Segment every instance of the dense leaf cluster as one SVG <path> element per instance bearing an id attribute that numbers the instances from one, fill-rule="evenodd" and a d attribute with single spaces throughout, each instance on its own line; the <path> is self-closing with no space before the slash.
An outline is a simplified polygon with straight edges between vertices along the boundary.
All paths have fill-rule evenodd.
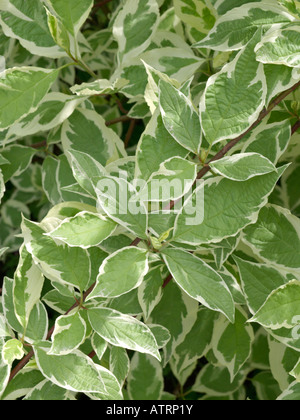
<path id="1" fill-rule="evenodd" d="M 78 0 L 0 0 L 0 271 L 2 276 L 0 308 L 0 399 L 73 400 L 85 397 L 94 400 L 158 400 L 191 399 L 214 400 L 300 400 L 300 391 L 300 67 L 300 2 L 296 0 L 119 0 L 104 1 Z"/>

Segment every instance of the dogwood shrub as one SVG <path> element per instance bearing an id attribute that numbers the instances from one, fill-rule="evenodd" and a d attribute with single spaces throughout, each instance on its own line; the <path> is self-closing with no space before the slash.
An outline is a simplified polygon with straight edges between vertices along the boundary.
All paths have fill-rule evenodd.
<path id="1" fill-rule="evenodd" d="M 0 0 L 0 252 L 2 273 L 0 320 L 0 399 L 49 400 L 185 400 L 300 400 L 300 88 L 300 2 L 295 0 L 103 0 Z"/>

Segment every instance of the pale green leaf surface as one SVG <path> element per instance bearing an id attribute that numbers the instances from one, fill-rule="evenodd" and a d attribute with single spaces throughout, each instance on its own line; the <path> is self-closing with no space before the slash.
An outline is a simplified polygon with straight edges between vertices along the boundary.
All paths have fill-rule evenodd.
<path id="1" fill-rule="evenodd" d="M 6 341 L 3 347 L 2 352 L 2 356 L 4 363 L 11 366 L 15 359 L 20 359 L 24 356 L 25 352 L 24 353 L 23 345 L 19 340 L 15 339 L 11 339 L 11 340 Z"/>
<path id="2" fill-rule="evenodd" d="M 55 401 L 75 399 L 75 396 L 71 397 L 71 392 L 56 385 L 49 380 L 45 379 L 46 380 L 42 381 L 30 390 L 22 400 L 28 401 L 32 400 L 33 401 Z"/>
<path id="3" fill-rule="evenodd" d="M 300 68 L 300 25 L 288 25 L 287 27 L 273 31 L 272 29 L 265 35 L 260 43 L 255 48 L 258 61 L 269 64 L 284 65 L 290 67 L 295 67 Z"/>
<path id="4" fill-rule="evenodd" d="M 88 297 L 89 300 L 95 297 L 117 297 L 127 293 L 136 288 L 140 285 L 149 268 L 148 261 L 148 255 L 147 251 L 136 247 L 128 247 L 119 250 L 105 259 L 99 270 L 99 273 L 95 287 L 92 292 Z"/>
<path id="5" fill-rule="evenodd" d="M 268 159 L 257 153 L 241 153 L 231 156 L 227 156 L 217 161 L 210 163 L 210 167 L 218 174 L 235 181 L 246 181 L 256 176 L 263 175 L 272 172 L 276 170 L 274 165 Z"/>
<path id="6" fill-rule="evenodd" d="M 4 344 L 4 340 L 1 336 L 0 338 L 0 397 L 1 397 L 8 383 L 9 378 L 10 374 L 10 366 L 5 361 L 2 354 Z"/>
<path id="7" fill-rule="evenodd" d="M 95 309 L 89 309 L 88 314 L 89 320 L 93 328 L 100 336 L 113 345 L 137 351 L 143 353 L 149 354 L 160 360 L 160 355 L 157 348 L 157 344 L 153 334 L 146 325 L 132 317 L 121 313 L 115 310 L 108 308 L 99 308 Z"/>
<path id="8" fill-rule="evenodd" d="M 63 123 L 61 136 L 63 146 L 65 153 L 73 150 L 86 153 L 102 165 L 105 165 L 121 157 L 125 157 L 126 155 L 123 143 L 117 134 L 110 128 L 106 126 L 104 118 L 100 114 L 93 110 L 85 109 L 76 109 L 70 117 Z"/>
<path id="9" fill-rule="evenodd" d="M 236 310 L 234 324 L 229 323 L 227 319 L 221 316 L 215 324 L 214 329 L 212 347 L 214 354 L 221 366 L 226 366 L 230 373 L 232 382 L 236 376 L 251 355 L 252 348 L 252 344 L 254 340 L 254 332 L 252 326 L 246 323 L 248 319 L 247 313 L 240 308 Z"/>
<path id="10" fill-rule="evenodd" d="M 156 110 L 142 135 L 138 145 L 136 154 L 137 158 L 136 177 L 148 180 L 152 174 L 154 172 L 158 171 L 161 163 L 172 157 L 186 157 L 189 152 L 175 141 L 166 129 L 163 123 L 159 110 Z"/>
<path id="11" fill-rule="evenodd" d="M 3 179 L 5 183 L 12 178 L 20 175 L 28 168 L 31 163 L 32 159 L 37 152 L 32 148 L 21 145 L 15 144 L 10 146 L 9 146 L 2 151 L 2 157 L 7 161 L 0 165 L 1 170 L 3 175 Z"/>
<path id="12" fill-rule="evenodd" d="M 242 287 L 247 300 L 248 306 L 252 314 L 258 311 L 272 291 L 285 284 L 286 280 L 282 274 L 273 268 L 265 264 L 260 264 L 246 261 L 234 256 L 235 261 L 239 270 Z"/>
<path id="13" fill-rule="evenodd" d="M 83 342 L 85 338 L 86 330 L 86 324 L 84 320 L 78 312 L 67 315 L 64 315 L 57 318 L 55 322 L 54 330 L 51 338 L 52 340 L 52 345 L 50 349 L 48 354 L 55 355 L 63 355 L 71 353 L 73 350 L 78 348 Z"/>
<path id="14" fill-rule="evenodd" d="M 182 158 L 175 157 L 167 160 L 161 163 L 158 171 L 157 171 L 152 174 L 144 187 L 143 186 L 137 195 L 136 199 L 153 202 L 158 201 L 165 201 L 169 202 L 172 200 L 176 200 L 188 193 L 196 179 L 197 173 L 197 165 L 194 163 Z"/>
<path id="15" fill-rule="evenodd" d="M 116 228 L 116 223 L 105 217 L 99 214 L 84 211 L 71 218 L 66 219 L 55 229 L 47 234 L 54 239 L 58 239 L 70 246 L 78 246 L 82 248 L 87 248 L 98 245 L 112 234 Z"/>
<path id="16" fill-rule="evenodd" d="M 300 323 L 300 282 L 296 280 L 292 280 L 286 284 L 272 291 L 266 301 L 250 320 L 253 322 L 257 322 L 265 327 L 276 330 L 282 328 L 291 328 L 297 327 Z"/>
<path id="17" fill-rule="evenodd" d="M 230 10 L 223 16 L 218 19 L 215 25 L 206 38 L 195 44 L 194 47 L 201 48 L 211 48 L 221 51 L 236 50 L 245 46 L 259 28 L 267 28 L 277 23 L 282 24 L 291 22 L 295 20 L 295 18 L 277 6 L 262 3 L 258 5 L 250 3 Z"/>
<path id="18" fill-rule="evenodd" d="M 207 140 L 210 144 L 214 144 L 223 140 L 230 139 L 237 137 L 248 129 L 257 119 L 265 104 L 267 92 L 267 86 L 262 64 L 256 61 L 254 49 L 260 38 L 260 32 L 257 32 L 251 40 L 236 56 L 232 61 L 224 66 L 220 72 L 210 77 L 207 83 L 204 95 L 202 96 L 200 104 L 200 115 L 202 127 Z"/>
<path id="19" fill-rule="evenodd" d="M 30 253 L 23 246 L 20 250 L 20 257 L 19 264 L 15 273 L 14 277 L 13 294 L 13 298 L 16 316 L 25 329 L 31 312 L 31 311 L 40 298 L 44 282 L 44 278 L 38 266 L 34 262 Z"/>
<path id="20" fill-rule="evenodd" d="M 114 22 L 113 29 L 113 34 L 119 46 L 118 55 L 119 62 L 126 62 L 142 53 L 150 45 L 152 36 L 156 29 L 158 22 L 159 12 L 157 2 L 156 0 L 126 0 L 122 9 L 119 13 Z"/>
<path id="21" fill-rule="evenodd" d="M 106 176 L 101 179 L 97 184 L 95 189 L 98 204 L 103 211 L 113 220 L 121 225 L 142 239 L 147 238 L 148 216 L 147 208 L 143 202 L 136 198 L 137 196 L 137 191 L 134 185 L 128 182 L 125 178 L 121 178 Z"/>
<path id="22" fill-rule="evenodd" d="M 0 132 L 12 125 L 28 114 L 34 111 L 45 96 L 58 75 L 59 69 L 51 70 L 35 67 L 17 67 L 6 70 L 0 74 Z"/>
<path id="23" fill-rule="evenodd" d="M 215 243 L 227 237 L 234 236 L 249 224 L 253 223 L 257 220 L 259 211 L 266 203 L 268 197 L 273 190 L 278 180 L 287 167 L 282 167 L 275 172 L 250 179 L 250 180 L 242 182 L 233 181 L 225 178 L 219 178 L 211 179 L 201 183 L 190 199 L 185 205 L 189 210 L 189 214 L 194 208 L 194 217 L 186 213 L 184 206 L 182 210 L 178 215 L 175 224 L 174 239 L 179 242 L 198 245 L 208 243 Z M 199 214 L 204 216 L 198 220 L 196 209 L 204 205 L 203 212 Z M 204 204 L 200 201 L 204 196 Z M 204 189 L 204 195 L 200 192 Z"/>
<path id="24" fill-rule="evenodd" d="M 163 389 L 164 384 L 163 377 L 162 366 L 156 359 L 151 356 L 138 353 L 136 353 L 131 360 L 130 370 L 128 378 L 128 393 L 131 400 L 149 400 L 156 401 L 160 399 Z"/>
<path id="25" fill-rule="evenodd" d="M 202 34 L 203 38 L 209 31 L 213 26 L 215 22 L 215 12 L 213 7 L 204 0 L 193 0 L 189 1 L 183 0 L 174 0 L 174 7 L 176 15 L 184 22 L 190 26 L 198 30 Z"/>
<path id="26" fill-rule="evenodd" d="M 21 45 L 33 54 L 53 58 L 58 58 L 66 56 L 66 53 L 56 45 L 50 33 L 47 23 L 47 15 L 43 3 L 39 0 L 30 0 L 30 2 L 21 0 L 1 0 L 0 5 L 1 14 L 0 18 L 0 22 L 3 31 L 7 37 L 15 38 L 20 41 Z"/>
<path id="27" fill-rule="evenodd" d="M 22 369 L 8 384 L 5 389 L 4 393 L 2 395 L 2 400 L 12 400 L 23 397 L 25 395 L 30 392 L 31 389 L 41 382 L 44 378 L 42 374 L 37 367 L 34 368 L 27 366 Z"/>
<path id="28" fill-rule="evenodd" d="M 295 400 L 299 400 L 300 398 L 300 384 L 298 381 L 294 381 L 277 399 L 278 400 L 282 401 Z"/>
<path id="29" fill-rule="evenodd" d="M 196 392 L 202 393 L 206 393 L 212 396 L 222 396 L 230 394 L 236 391 L 240 388 L 244 381 L 246 377 L 246 372 L 242 370 L 238 373 L 233 381 L 231 380 L 229 371 L 226 367 L 220 366 L 214 366 L 213 364 L 209 363 L 201 369 L 196 379 L 192 389 Z"/>
<path id="30" fill-rule="evenodd" d="M 37 110 L 23 118 L 18 122 L 11 126 L 9 128 L 3 137 L 0 135 L 0 141 L 2 141 L 6 144 L 14 141 L 20 138 L 41 132 L 45 132 L 56 127 L 62 123 L 71 115 L 74 110 L 85 98 L 78 98 L 78 97 L 57 92 L 49 92 L 44 98 L 37 108 Z"/>
<path id="31" fill-rule="evenodd" d="M 197 320 L 185 338 L 185 340 L 177 346 L 170 361 L 172 371 L 181 384 L 183 386 L 195 368 L 196 361 L 205 355 L 210 350 L 214 324 L 219 315 L 219 314 L 204 307 L 200 307 L 197 316 Z"/>
<path id="32" fill-rule="evenodd" d="M 199 258 L 179 249 L 173 249 L 169 248 L 162 251 L 164 259 L 174 279 L 181 288 L 191 297 L 197 300 L 202 304 L 212 310 L 221 312 L 232 322 L 234 322 L 234 304 L 232 296 L 226 284 L 218 273 L 203 261 Z"/>
<path id="33" fill-rule="evenodd" d="M 35 356 L 38 366 L 45 377 L 56 385 L 69 390 L 77 392 L 93 392 L 98 393 L 106 399 L 118 400 L 122 399 L 119 385 L 116 378 L 110 371 L 99 365 L 95 365 L 90 358 L 80 351 L 76 350 L 70 354 L 61 356 L 49 355 L 49 349 L 51 344 L 47 342 L 42 342 L 34 347 Z"/>
<path id="34" fill-rule="evenodd" d="M 38 262 L 44 275 L 52 280 L 59 281 L 66 284 L 73 285 L 83 291 L 89 282 L 90 278 L 90 260 L 86 250 L 78 247 L 71 248 L 62 243 L 58 244 L 51 238 L 45 235 L 46 232 L 36 223 L 23 219 L 22 228 L 26 247 L 33 257 L 34 261 Z"/>
<path id="35" fill-rule="evenodd" d="M 92 8 L 93 4 L 93 0 L 46 0 L 46 4 L 50 6 L 55 12 L 59 17 L 67 30 L 69 31 L 72 36 L 76 37 L 78 32 L 85 21 L 88 17 Z"/>
<path id="36" fill-rule="evenodd" d="M 243 234 L 243 240 L 261 260 L 267 263 L 271 263 L 276 268 L 293 273 L 299 273 L 300 261 L 300 226 L 299 219 L 291 214 L 287 209 L 272 205 L 267 205 L 262 210 L 259 215 L 258 219 L 256 223 L 246 228 Z"/>
<path id="37" fill-rule="evenodd" d="M 142 309 L 143 309 L 143 313 L 146 321 L 148 319 L 152 311 L 161 299 L 162 295 L 162 289 L 163 279 L 161 271 L 161 267 L 157 267 L 150 270 L 145 277 L 138 289 L 138 299 Z"/>
<path id="38" fill-rule="evenodd" d="M 130 360 L 127 354 L 127 353 L 126 349 L 119 347 L 112 346 L 111 350 L 110 351 L 110 356 L 109 363 L 110 371 L 114 374 L 121 386 L 123 386 L 126 379 L 128 375 L 130 367 Z"/>
<path id="39" fill-rule="evenodd" d="M 168 131 L 180 145 L 192 152 L 198 154 L 200 149 L 202 137 L 200 123 L 200 118 L 189 99 L 177 89 L 162 79 L 159 83 L 159 100 L 161 113 L 164 124 Z"/>

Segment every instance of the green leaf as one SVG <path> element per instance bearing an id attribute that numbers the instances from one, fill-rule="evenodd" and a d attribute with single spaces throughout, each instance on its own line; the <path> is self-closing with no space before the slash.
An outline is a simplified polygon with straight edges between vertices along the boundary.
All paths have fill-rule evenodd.
<path id="1" fill-rule="evenodd" d="M 99 95 L 102 94 L 112 94 L 116 93 L 126 86 L 130 82 L 127 80 L 122 78 L 118 78 L 113 82 L 108 81 L 110 80 L 104 79 L 98 79 L 95 81 L 87 83 L 83 83 L 79 85 L 75 85 L 70 88 L 71 92 L 79 96 Z"/>
<path id="2" fill-rule="evenodd" d="M 170 84 L 162 80 L 159 83 L 159 101 L 162 118 L 165 126 L 168 131 L 180 145 L 184 147 L 188 150 L 196 154 L 198 154 L 200 150 L 202 137 L 201 134 L 200 119 L 190 100 L 181 92 Z"/>
<path id="3" fill-rule="evenodd" d="M 46 12 L 43 3 L 39 0 L 33 0 L 29 3 L 22 0 L 1 0 L 0 7 L 1 12 L 0 21 L 3 31 L 6 35 L 8 37 L 14 38 L 20 41 L 21 45 L 33 54 L 53 58 L 58 58 L 66 56 L 66 53 L 56 45 L 49 31 Z"/>
<path id="4" fill-rule="evenodd" d="M 179 19 L 198 31 L 202 39 L 206 35 L 213 26 L 215 22 L 215 12 L 213 8 L 210 4 L 204 0 L 174 0 L 174 6 L 175 12 Z"/>
<path id="5" fill-rule="evenodd" d="M 84 320 L 80 315 L 79 312 L 76 312 L 71 314 L 58 317 L 55 321 L 55 325 L 53 333 L 51 338 L 52 340 L 52 345 L 48 353 L 52 355 L 65 355 L 71 353 L 75 349 L 76 349 L 84 342 L 86 333 L 86 324 Z"/>
<path id="6" fill-rule="evenodd" d="M 6 70 L 0 74 L 0 131 L 2 131 L 18 121 L 30 113 L 36 110 L 39 104 L 45 96 L 56 79 L 59 73 L 59 69 L 50 70 L 37 67 L 20 67 Z"/>
<path id="7" fill-rule="evenodd" d="M 148 254 L 146 250 L 134 247 L 128 247 L 119 250 L 105 259 L 99 270 L 99 273 L 95 287 L 89 296 L 87 300 L 89 300 L 95 297 L 117 297 L 127 293 L 140 285 L 149 269 L 148 262 Z"/>
<path id="8" fill-rule="evenodd" d="M 10 375 L 10 365 L 6 363 L 6 362 L 3 357 L 3 352 L 4 340 L 1 336 L 0 338 L 0 397 L 1 397 L 8 383 Z"/>
<path id="9" fill-rule="evenodd" d="M 131 400 L 149 400 L 156 401 L 160 399 L 161 397 L 164 385 L 162 367 L 160 363 L 154 357 L 136 352 L 131 360 L 129 376 L 128 377 L 128 393 Z"/>
<path id="10" fill-rule="evenodd" d="M 202 393 L 206 393 L 212 396 L 222 396 L 231 394 L 239 389 L 242 385 L 246 377 L 246 372 L 242 370 L 238 373 L 233 381 L 231 380 L 229 371 L 226 367 L 220 366 L 215 366 L 209 363 L 202 368 L 197 376 L 195 383 L 192 388 L 196 392 Z"/>
<path id="11" fill-rule="evenodd" d="M 280 0 L 279 3 L 287 9 L 291 13 L 297 17 L 300 17 L 300 5 L 298 0 Z"/>
<path id="12" fill-rule="evenodd" d="M 17 399 L 22 397 L 31 391 L 31 389 L 41 382 L 44 378 L 42 374 L 36 366 L 35 368 L 27 366 L 20 370 L 17 375 L 13 378 L 11 380 L 8 384 L 1 398 L 3 400 L 12 400 Z"/>
<path id="13" fill-rule="evenodd" d="M 300 382 L 300 361 L 298 361 L 298 362 L 294 367 L 292 371 L 291 370 L 290 374 L 295 377 L 298 382 Z"/>
<path id="14" fill-rule="evenodd" d="M 288 347 L 282 343 L 278 341 L 271 336 L 269 336 L 268 342 L 268 349 L 270 364 L 271 371 L 274 377 L 278 383 L 282 391 L 289 387 L 289 385 L 293 382 L 293 378 L 290 374 L 291 370 L 295 367 L 299 360 L 299 352 L 293 349 Z"/>
<path id="15" fill-rule="evenodd" d="M 68 152 L 77 151 L 85 153 L 102 165 L 105 165 L 121 157 L 125 157 L 126 153 L 124 149 L 124 144 L 116 133 L 111 128 L 107 127 L 103 118 L 98 112 L 88 109 L 76 109 L 70 117 L 63 123 L 61 137 L 64 152 L 68 155 Z"/>
<path id="16" fill-rule="evenodd" d="M 109 362 L 110 370 L 115 376 L 118 380 L 121 386 L 123 386 L 126 379 L 128 375 L 130 367 L 130 360 L 127 354 L 127 352 L 124 348 L 112 346 L 111 350 L 110 351 L 110 355 Z"/>
<path id="17" fill-rule="evenodd" d="M 51 238 L 60 240 L 70 246 L 77 246 L 83 248 L 87 248 L 98 245 L 110 236 L 116 228 L 116 223 L 115 223 L 106 217 L 98 214 L 85 211 L 79 213 L 73 217 L 65 219 L 60 225 L 48 234 Z"/>
<path id="18" fill-rule="evenodd" d="M 69 52 L 70 54 L 70 41 L 68 33 L 66 29 L 63 25 L 61 21 L 46 8 L 48 26 L 51 34 L 56 44 L 68 53 Z"/>
<path id="19" fill-rule="evenodd" d="M 8 337 L 13 336 L 13 334 L 8 325 L 3 315 L 1 313 L 0 316 L 0 338 L 4 337 Z"/>
<path id="20" fill-rule="evenodd" d="M 251 322 L 257 322 L 265 327 L 276 330 L 282 328 L 291 328 L 297 327 L 300 323 L 300 282 L 296 280 L 292 280 L 286 284 L 272 291 L 266 301 L 251 319 Z"/>
<path id="21" fill-rule="evenodd" d="M 81 27 L 89 15 L 93 5 L 93 0 L 46 0 L 46 4 L 57 14 L 64 26 L 70 33 L 74 37 L 76 37 Z"/>
<path id="22" fill-rule="evenodd" d="M 136 177 L 148 180 L 152 173 L 158 171 L 161 163 L 172 157 L 186 157 L 188 153 L 186 149 L 179 145 L 169 133 L 164 126 L 159 110 L 156 110 L 142 135 L 137 148 L 137 160 Z"/>
<path id="23" fill-rule="evenodd" d="M 300 384 L 298 381 L 294 381 L 277 399 L 278 400 L 284 401 L 291 400 L 299 400 L 300 396 Z"/>
<path id="24" fill-rule="evenodd" d="M 31 255 L 23 245 L 20 250 L 20 258 L 18 266 L 14 276 L 13 293 L 13 298 L 16 316 L 24 328 L 26 328 L 30 314 L 35 304 L 39 301 L 44 281 L 44 278 L 38 266 L 34 262 Z"/>
<path id="25" fill-rule="evenodd" d="M 232 322 L 234 322 L 234 311 L 235 313 L 233 298 L 226 284 L 218 273 L 215 271 L 207 264 L 199 258 L 179 249 L 173 249 L 169 248 L 162 251 L 163 257 L 176 283 L 191 297 L 195 299 L 208 308 L 222 313 Z"/>
<path id="26" fill-rule="evenodd" d="M 169 331 L 171 338 L 163 349 L 164 359 L 164 366 L 168 363 L 176 347 L 179 343 L 183 342 L 186 336 L 192 328 L 196 321 L 199 304 L 196 300 L 187 295 L 175 282 L 171 282 L 163 290 L 163 294 L 158 304 L 154 308 L 151 313 L 149 320 L 152 324 L 157 324 L 163 326 Z"/>
<path id="27" fill-rule="evenodd" d="M 90 260 L 87 251 L 78 247 L 69 247 L 62 243 L 58 244 L 51 238 L 44 235 L 46 232 L 39 224 L 32 222 L 24 218 L 22 224 L 22 228 L 26 247 L 33 257 L 35 262 L 39 263 L 41 269 L 44 275 L 49 279 L 78 287 L 80 291 L 84 291 L 90 280 Z"/>
<path id="28" fill-rule="evenodd" d="M 140 238 L 145 240 L 148 236 L 147 234 L 148 222 L 148 213 L 145 204 L 137 198 L 137 191 L 134 185 L 130 183 L 125 179 L 116 177 L 106 176 L 101 179 L 97 184 L 95 190 L 100 208 L 113 220 Z"/>
<path id="29" fill-rule="evenodd" d="M 248 306 L 252 314 L 258 311 L 272 291 L 285 284 L 286 280 L 283 275 L 273 268 L 265 264 L 259 264 L 243 260 L 235 256 L 233 256 L 239 270 L 243 291 L 246 297 Z"/>
<path id="30" fill-rule="evenodd" d="M 163 348 L 169 342 L 171 338 L 171 336 L 168 330 L 164 327 L 160 325 L 154 324 L 148 324 L 149 327 L 155 337 L 157 344 L 159 349 Z"/>
<path id="31" fill-rule="evenodd" d="M 287 148 L 291 137 L 291 130 L 290 123 L 286 121 L 280 122 L 275 122 L 269 123 L 269 121 L 264 121 L 247 136 L 245 137 L 242 149 L 242 153 L 258 153 L 268 159 L 274 164 L 278 164 L 277 163 Z M 281 92 L 281 88 L 277 93 L 277 88 L 275 88 L 274 94 Z"/>
<path id="32" fill-rule="evenodd" d="M 152 174 L 146 184 L 138 193 L 136 199 L 143 201 L 153 201 L 151 202 L 160 201 L 169 202 L 172 200 L 176 200 L 188 193 L 195 181 L 197 176 L 197 165 L 185 159 L 177 157 L 173 157 L 160 164 L 159 170 Z"/>
<path id="33" fill-rule="evenodd" d="M 49 92 L 43 99 L 36 110 L 23 118 L 20 121 L 9 127 L 7 131 L 3 132 L 4 136 L 2 137 L 0 132 L 0 141 L 2 141 L 6 144 L 27 136 L 41 132 L 45 132 L 56 127 L 62 123 L 71 115 L 74 110 L 84 99 L 72 95 L 68 95 L 58 92 Z"/>
<path id="34" fill-rule="evenodd" d="M 132 317 L 121 313 L 115 310 L 108 308 L 98 308 L 96 309 L 89 309 L 88 314 L 89 320 L 94 330 L 103 338 L 111 344 L 118 347 L 121 347 L 140 352 L 149 354 L 160 360 L 160 355 L 157 348 L 157 344 L 153 334 L 146 325 Z"/>
<path id="35" fill-rule="evenodd" d="M 23 400 L 28 401 L 28 400 L 39 401 L 37 400 L 45 401 L 74 400 L 75 400 L 75 396 L 72 397 L 72 393 L 69 391 L 57 386 L 51 382 L 49 380 L 45 379 L 31 389 L 23 399 Z"/>
<path id="36" fill-rule="evenodd" d="M 189 200 L 187 200 L 182 210 L 177 216 L 173 238 L 178 242 L 196 245 L 208 243 L 216 243 L 225 238 L 235 235 L 248 225 L 256 221 L 261 208 L 266 205 L 267 198 L 273 190 L 278 180 L 286 168 L 285 166 L 272 173 L 256 177 L 244 182 L 238 182 L 223 178 L 212 178 L 199 185 Z M 204 196 L 204 208 L 200 215 L 204 217 L 200 218 L 198 212 L 201 205 Z M 194 213 L 194 217 L 190 216 Z"/>
<path id="37" fill-rule="evenodd" d="M 186 42 L 183 46 L 181 43 L 180 47 L 175 47 L 169 46 L 162 48 L 162 47 L 150 49 L 142 54 L 142 59 L 158 71 L 166 75 L 170 78 L 182 84 L 192 77 L 202 64 L 206 61 L 194 54 L 192 48 Z M 170 41 L 166 41 L 168 46 Z"/>
<path id="38" fill-rule="evenodd" d="M 32 148 L 20 145 L 12 145 L 2 150 L 2 157 L 8 162 L 1 165 L 1 170 L 3 174 L 3 179 L 5 183 L 13 177 L 21 175 L 29 166 L 31 163 L 32 159 L 37 152 Z"/>
<path id="39" fill-rule="evenodd" d="M 5 189 L 5 183 L 3 177 L 2 171 L 0 167 L 0 203 L 1 205 L 1 201 L 4 195 Z M 4 248 L 2 248 L 1 251 L 0 251 L 1 253 L 2 249 L 6 249 Z M 5 252 L 4 250 L 3 252 Z"/>
<path id="40" fill-rule="evenodd" d="M 198 312 L 196 321 L 182 343 L 177 346 L 170 361 L 172 371 L 181 384 L 183 386 L 190 375 L 191 375 L 195 368 L 198 359 L 200 359 L 207 354 L 211 347 L 211 343 L 214 324 L 219 315 L 215 312 L 203 307 L 200 307 Z"/>
<path id="41" fill-rule="evenodd" d="M 159 12 L 156 0 L 126 0 L 123 7 L 115 19 L 113 27 L 113 34 L 119 46 L 118 57 L 119 62 L 129 62 L 129 60 L 136 57 L 150 46 L 152 36 L 156 29 L 158 22 Z"/>
<path id="42" fill-rule="evenodd" d="M 152 269 L 147 273 L 143 281 L 138 289 L 138 299 L 140 304 L 143 311 L 144 317 L 146 321 L 148 319 L 152 311 L 159 302 L 162 296 L 162 290 L 163 280 L 161 266 Z"/>
<path id="43" fill-rule="evenodd" d="M 88 154 L 80 151 L 70 149 L 66 154 L 69 160 L 72 170 L 74 177 L 82 189 L 84 189 L 91 197 L 96 197 L 95 188 L 99 180 L 101 180 L 106 174 L 106 170 L 98 161 Z"/>
<path id="44" fill-rule="evenodd" d="M 237 308 L 235 315 L 235 320 L 234 324 L 229 323 L 227 319 L 221 316 L 216 323 L 214 329 L 212 347 L 214 354 L 221 366 L 227 366 L 232 382 L 238 373 L 249 358 L 252 352 L 252 344 L 254 340 L 254 332 L 252 326 L 246 323 L 248 319 L 247 313 L 240 308 Z"/>
<path id="45" fill-rule="evenodd" d="M 300 26 L 291 24 L 283 28 L 275 30 L 271 28 L 269 32 L 265 35 L 261 41 L 256 47 L 257 60 L 264 63 L 289 66 L 290 67 L 300 67 L 300 57 L 299 59 L 300 51 Z"/>
<path id="46" fill-rule="evenodd" d="M 56 385 L 65 389 L 77 392 L 91 392 L 99 394 L 99 396 L 105 399 L 119 400 L 122 399 L 121 395 L 120 386 L 116 378 L 110 371 L 99 365 L 94 364 L 91 359 L 79 350 L 74 350 L 74 352 L 67 355 L 59 356 L 49 354 L 50 343 L 46 342 L 42 342 L 34 346 L 34 351 L 37 363 L 40 370 L 47 379 Z"/>
<path id="47" fill-rule="evenodd" d="M 288 23 L 295 20 L 291 15 L 287 13 L 281 8 L 275 5 L 267 4 L 262 3 L 258 5 L 250 3 L 251 4 L 246 4 L 228 11 L 226 14 L 218 19 L 215 25 L 206 38 L 195 44 L 194 47 L 199 48 L 211 48 L 220 51 L 236 50 L 245 46 L 259 28 L 265 29 L 273 26 L 271 25 Z"/>
<path id="48" fill-rule="evenodd" d="M 231 156 L 227 156 L 217 161 L 210 163 L 210 167 L 218 174 L 235 181 L 246 181 L 256 176 L 262 175 L 273 172 L 276 170 L 275 166 L 268 159 L 257 153 L 241 153 Z"/>
<path id="49" fill-rule="evenodd" d="M 250 380 L 255 388 L 258 398 L 263 401 L 275 401 L 278 396 L 280 393 L 280 389 L 277 382 L 272 375 L 272 373 L 268 371 L 263 371 L 258 373 Z"/>
<path id="50" fill-rule="evenodd" d="M 8 365 L 12 365 L 13 361 L 17 359 L 22 359 L 25 353 L 23 348 L 23 344 L 18 340 L 16 339 L 12 339 L 7 341 L 6 341 L 2 349 L 2 357 L 4 362 Z"/>
<path id="51" fill-rule="evenodd" d="M 33 308 L 30 314 L 28 322 L 25 333 L 24 332 L 26 342 L 33 343 L 46 339 L 48 333 L 49 325 L 48 313 L 44 305 L 41 301 L 38 301 Z"/>
<path id="52" fill-rule="evenodd" d="M 271 263 L 276 268 L 291 273 L 298 274 L 300 265 L 300 223 L 298 218 L 294 216 L 286 209 L 272 205 L 266 205 L 261 211 L 256 223 L 246 228 L 243 234 L 243 240 L 261 260 L 267 263 Z"/>
<path id="53" fill-rule="evenodd" d="M 106 341 L 96 333 L 93 333 L 91 340 L 91 344 L 99 360 L 101 360 L 105 353 L 107 349 L 108 345 L 107 341 Z"/>
<path id="54" fill-rule="evenodd" d="M 200 113 L 202 128 L 209 143 L 214 144 L 223 140 L 232 139 L 246 131 L 258 118 L 265 104 L 267 92 L 267 86 L 262 64 L 256 61 L 254 49 L 261 36 L 260 31 L 258 31 L 251 40 L 236 56 L 232 61 L 224 66 L 220 72 L 210 77 L 207 83 L 204 95 L 202 96 L 200 104 Z"/>

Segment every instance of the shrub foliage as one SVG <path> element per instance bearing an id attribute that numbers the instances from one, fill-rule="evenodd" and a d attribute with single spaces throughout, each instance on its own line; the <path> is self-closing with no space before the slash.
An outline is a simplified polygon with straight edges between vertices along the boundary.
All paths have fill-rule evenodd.
<path id="1" fill-rule="evenodd" d="M 69 400 L 84 398 L 95 400 L 170 400 L 174 399 L 233 400 L 300 400 L 300 132 L 300 2 L 296 0 L 108 0 L 0 0 L 0 248 L 2 283 L 0 309 L 0 399 Z"/>

